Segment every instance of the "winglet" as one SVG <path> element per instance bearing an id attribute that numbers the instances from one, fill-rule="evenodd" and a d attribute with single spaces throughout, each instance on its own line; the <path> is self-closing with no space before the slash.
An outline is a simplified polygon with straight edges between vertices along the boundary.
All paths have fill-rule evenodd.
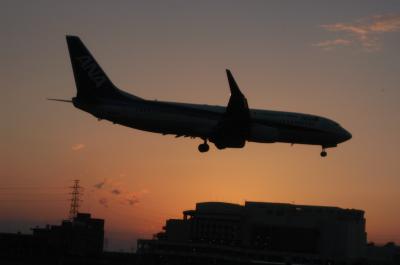
<path id="1" fill-rule="evenodd" d="M 232 115 L 239 119 L 248 120 L 249 114 L 249 109 L 246 97 L 244 96 L 236 82 L 232 74 L 229 69 L 226 69 L 227 76 L 230 88 L 231 93 L 226 112 L 230 115 Z"/>
<path id="2" fill-rule="evenodd" d="M 227 76 L 230 88 L 231 94 L 234 95 L 239 95 L 243 96 L 242 92 L 241 92 L 239 87 L 236 82 L 230 70 L 228 69 L 226 69 Z"/>

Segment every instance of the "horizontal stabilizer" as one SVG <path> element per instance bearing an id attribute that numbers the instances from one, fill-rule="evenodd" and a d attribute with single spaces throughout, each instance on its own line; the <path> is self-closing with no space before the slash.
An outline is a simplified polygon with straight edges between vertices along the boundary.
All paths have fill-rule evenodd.
<path id="1" fill-rule="evenodd" d="M 72 103 L 72 100 L 63 99 L 59 99 L 48 98 L 46 99 L 52 101 L 56 101 L 63 102 Z"/>

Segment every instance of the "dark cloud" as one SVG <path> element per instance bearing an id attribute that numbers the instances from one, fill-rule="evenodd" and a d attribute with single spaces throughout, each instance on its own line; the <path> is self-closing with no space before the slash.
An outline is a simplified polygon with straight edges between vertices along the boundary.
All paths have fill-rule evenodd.
<path id="1" fill-rule="evenodd" d="M 99 201 L 100 204 L 105 207 L 108 208 L 108 200 L 105 198 L 100 198 Z"/>
<path id="2" fill-rule="evenodd" d="M 104 186 L 106 182 L 105 180 L 103 181 L 98 183 L 93 186 L 98 189 L 102 189 Z"/>
<path id="3" fill-rule="evenodd" d="M 100 197 L 99 202 L 103 207 L 109 207 L 113 203 L 119 203 L 131 206 L 138 204 L 143 196 L 149 193 L 148 189 L 144 189 L 140 191 L 130 191 L 125 189 L 119 188 L 123 185 L 120 181 L 116 181 L 108 178 L 94 185 L 95 191 L 98 195 Z"/>
<path id="4" fill-rule="evenodd" d="M 114 189 L 110 192 L 115 195 L 119 195 L 123 192 L 119 189 L 115 189 L 117 188 Z"/>
<path id="5" fill-rule="evenodd" d="M 134 206 L 134 205 L 139 203 L 140 201 L 138 197 L 136 196 L 131 196 L 127 198 L 126 199 L 126 200 L 130 206 Z"/>

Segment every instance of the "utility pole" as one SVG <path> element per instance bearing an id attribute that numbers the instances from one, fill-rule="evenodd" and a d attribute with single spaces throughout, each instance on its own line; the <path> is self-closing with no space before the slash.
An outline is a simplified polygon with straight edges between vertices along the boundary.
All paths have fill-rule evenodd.
<path id="1" fill-rule="evenodd" d="M 81 197 L 83 188 L 79 185 L 79 180 L 74 180 L 74 182 L 73 186 L 70 187 L 72 191 L 71 192 L 71 201 L 69 213 L 69 219 L 72 221 L 77 214 L 80 206 L 82 202 Z"/>

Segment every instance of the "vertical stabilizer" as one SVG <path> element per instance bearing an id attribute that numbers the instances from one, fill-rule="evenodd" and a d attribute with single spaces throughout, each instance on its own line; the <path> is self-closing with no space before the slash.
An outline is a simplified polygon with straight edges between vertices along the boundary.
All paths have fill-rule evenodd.
<path id="1" fill-rule="evenodd" d="M 88 50 L 78 36 L 66 36 L 70 57 L 74 75 L 77 91 L 77 97 L 84 100 L 89 101 L 99 98 L 113 98 L 120 95 L 119 91 L 113 84 Z"/>

